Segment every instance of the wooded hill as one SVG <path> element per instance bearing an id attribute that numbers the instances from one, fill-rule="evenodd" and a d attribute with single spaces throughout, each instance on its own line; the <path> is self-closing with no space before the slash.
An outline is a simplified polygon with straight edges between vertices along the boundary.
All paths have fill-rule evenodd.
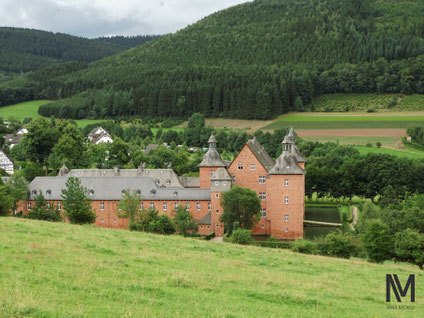
<path id="1" fill-rule="evenodd" d="M 117 53 L 132 47 L 140 45 L 155 38 L 155 36 L 142 36 L 126 37 L 120 36 L 108 38 L 88 39 L 71 35 L 28 29 L 2 27 L 0 30 L 0 73 L 7 74 L 33 71 L 59 62 L 70 61 L 76 61 L 88 63 Z"/>
<path id="2" fill-rule="evenodd" d="M 0 100 L 10 103 L 32 98 L 63 99 L 40 108 L 40 115 L 77 118 L 100 118 L 127 115 L 173 116 L 184 117 L 199 111 L 208 116 L 222 116 L 251 119 L 267 119 L 291 110 L 302 110 L 310 104 L 313 96 L 323 93 L 347 92 L 368 93 L 373 92 L 424 93 L 424 2 L 411 0 L 262 0 L 239 5 L 216 13 L 174 34 L 164 36 L 157 40 L 87 65 L 73 64 L 66 71 L 46 70 L 34 73 L 25 78 L 0 86 Z"/>

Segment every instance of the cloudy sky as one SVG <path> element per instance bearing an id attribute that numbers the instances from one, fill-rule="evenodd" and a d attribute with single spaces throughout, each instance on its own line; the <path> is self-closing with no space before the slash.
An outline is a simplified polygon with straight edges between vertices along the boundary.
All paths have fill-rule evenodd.
<path id="1" fill-rule="evenodd" d="M 176 31 L 210 14 L 222 9 L 251 0 L 0 0 L 0 26 L 7 26 L 31 28 L 88 37 L 116 35 L 164 34 Z"/>

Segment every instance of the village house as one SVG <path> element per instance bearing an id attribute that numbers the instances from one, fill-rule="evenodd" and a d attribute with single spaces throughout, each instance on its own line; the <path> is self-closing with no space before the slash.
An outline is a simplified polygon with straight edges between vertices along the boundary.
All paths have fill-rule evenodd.
<path id="1" fill-rule="evenodd" d="M 80 169 L 70 170 L 64 165 L 56 177 L 36 177 L 29 185 L 28 200 L 22 205 L 25 215 L 34 207 L 36 195 L 41 191 L 49 202 L 62 210 L 61 193 L 69 177 L 79 177 L 83 186 L 89 190 L 92 208 L 97 216 L 95 225 L 108 228 L 128 228 L 128 219 L 118 217 L 118 204 L 122 197 L 123 191 L 127 189 L 136 190 L 140 197 L 140 209 L 156 209 L 161 214 L 166 214 L 172 217 L 174 209 L 180 206 L 184 206 L 198 222 L 200 234 L 205 235 L 214 231 L 216 236 L 222 236 L 225 230 L 220 218 L 223 212 L 221 201 L 222 195 L 234 185 L 250 188 L 256 192 L 261 201 L 261 219 L 254 228 L 252 235 L 272 236 L 281 239 L 295 239 L 303 236 L 303 222 L 305 210 L 304 202 L 305 192 L 305 161 L 295 144 L 295 135 L 292 128 L 282 143 L 283 152 L 275 162 L 255 138 L 247 142 L 232 162 L 223 161 L 217 150 L 217 141 L 213 135 L 209 138 L 209 148 L 199 166 L 199 178 L 180 177 L 171 169 L 146 169 L 142 167 L 135 169 Z"/>
<path id="2" fill-rule="evenodd" d="M 88 136 L 88 140 L 94 144 L 107 143 L 112 143 L 113 141 L 113 139 L 107 131 L 101 127 L 96 127 L 90 132 Z"/>
<path id="3" fill-rule="evenodd" d="M 12 149 L 14 146 L 19 145 L 24 135 L 28 133 L 28 130 L 25 128 L 23 128 L 14 134 L 7 134 L 4 136 L 5 142 L 5 144 L 9 146 L 9 149 Z"/>
<path id="4" fill-rule="evenodd" d="M 0 150 L 0 168 L 4 170 L 9 174 L 13 174 L 14 172 L 14 165 L 13 163 L 4 152 Z"/>

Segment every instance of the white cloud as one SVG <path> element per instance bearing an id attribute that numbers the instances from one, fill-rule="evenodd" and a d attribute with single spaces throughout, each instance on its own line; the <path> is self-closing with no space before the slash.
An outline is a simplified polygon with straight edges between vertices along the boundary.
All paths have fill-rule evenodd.
<path id="1" fill-rule="evenodd" d="M 107 35 L 161 34 L 174 32 L 214 12 L 249 0 L 161 0 L 157 1 L 137 0 L 0 0 L 0 24 L 4 26 L 25 27 L 72 34 L 81 36 L 92 37 Z"/>

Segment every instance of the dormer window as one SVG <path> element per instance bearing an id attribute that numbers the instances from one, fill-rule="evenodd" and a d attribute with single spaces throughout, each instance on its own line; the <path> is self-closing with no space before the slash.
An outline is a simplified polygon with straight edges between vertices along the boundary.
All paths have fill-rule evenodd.
<path id="1" fill-rule="evenodd" d="M 141 195 L 141 189 L 138 189 L 137 192 L 138 195 Z"/>
<path id="2" fill-rule="evenodd" d="M 176 191 L 174 191 L 173 195 L 175 198 L 178 194 L 178 192 Z"/>
<path id="3" fill-rule="evenodd" d="M 32 190 L 32 195 L 35 195 L 33 196 L 37 195 L 37 191 L 36 190 Z"/>
<path id="4" fill-rule="evenodd" d="M 155 196 L 156 192 L 156 190 L 154 189 L 150 191 L 150 195 L 152 196 Z"/>
<path id="5" fill-rule="evenodd" d="M 51 195 L 51 190 L 49 189 L 47 190 L 46 191 L 46 195 Z"/>
<path id="6" fill-rule="evenodd" d="M 94 195 L 94 191 L 92 188 L 89 192 L 89 194 L 90 196 Z"/>

